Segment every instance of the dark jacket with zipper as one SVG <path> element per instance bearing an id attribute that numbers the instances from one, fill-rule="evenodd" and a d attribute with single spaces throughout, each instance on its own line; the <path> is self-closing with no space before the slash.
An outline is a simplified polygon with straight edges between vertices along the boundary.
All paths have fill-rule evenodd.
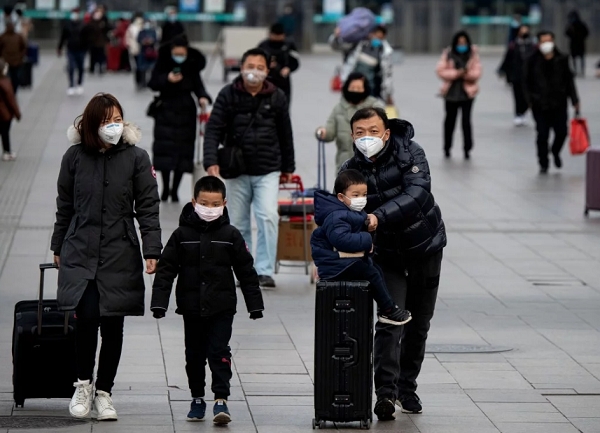
<path id="1" fill-rule="evenodd" d="M 405 255 L 412 258 L 430 256 L 443 249 L 447 242 L 446 233 L 440 209 L 431 192 L 431 179 L 428 163 L 424 152 L 420 145 L 413 141 L 414 129 L 409 122 L 394 118 L 390 123 L 391 137 L 374 162 L 369 160 L 355 148 L 355 156 L 344 164 L 341 170 L 350 169 L 357 169 L 366 177 L 368 188 L 368 200 L 365 212 L 374 214 L 379 220 L 375 245 L 377 254 Z"/>
<path id="2" fill-rule="evenodd" d="M 333 279 L 357 261 L 365 259 L 371 251 L 373 244 L 372 236 L 368 233 L 366 224 L 367 216 L 365 212 L 352 211 L 334 195 L 325 192 L 317 191 L 314 198 L 315 208 L 315 222 L 319 226 L 313 233 L 311 239 L 312 256 L 321 279 Z"/>
<path id="3" fill-rule="evenodd" d="M 242 174 L 259 176 L 278 171 L 286 173 L 293 173 L 295 169 L 293 136 L 286 95 L 269 81 L 265 81 L 262 89 L 256 96 L 252 96 L 245 88 L 241 77 L 237 77 L 233 83 L 224 87 L 217 97 L 206 128 L 204 143 L 204 168 L 219 164 L 217 148 L 221 145 L 241 147 L 246 170 Z"/>
<path id="4" fill-rule="evenodd" d="M 122 140 L 104 152 L 85 150 L 78 133 L 71 127 L 69 133 L 72 142 L 77 143 L 69 148 L 63 157 L 57 184 L 58 188 L 56 221 L 51 242 L 51 249 L 61 260 L 58 278 L 58 302 L 61 309 L 72 310 L 76 308 L 90 280 L 96 280 L 100 296 L 100 316 L 144 315 L 144 297 L 145 287 L 143 275 L 144 268 L 134 218 L 138 221 L 142 239 L 144 259 L 158 259 L 162 248 L 159 215 L 159 198 L 155 174 L 146 151 L 134 145 L 141 137 L 138 129 L 126 123 Z"/>
<path id="5" fill-rule="evenodd" d="M 290 73 L 295 72 L 299 67 L 299 56 L 294 42 L 290 40 L 280 41 L 272 41 L 268 39 L 259 44 L 259 47 L 267 52 L 271 58 L 271 61 L 275 63 L 270 65 L 269 74 L 269 80 L 283 91 L 289 99 L 291 92 L 291 74 L 286 77 L 281 76 L 281 70 L 286 67 L 290 69 Z"/>
<path id="6" fill-rule="evenodd" d="M 161 256 L 153 286 L 151 309 L 168 309 L 174 278 L 178 277 L 176 291 L 177 313 L 184 315 L 198 315 L 207 317 L 225 313 L 235 314 L 237 301 L 234 273 L 240 282 L 242 292 L 249 312 L 262 311 L 264 307 L 257 274 L 253 266 L 253 259 L 240 232 L 231 225 L 226 208 L 222 217 L 212 222 L 202 221 L 196 213 L 192 204 L 188 203 L 181 213 L 179 226 L 171 236 Z"/>
<path id="7" fill-rule="evenodd" d="M 90 45 L 91 31 L 91 27 L 85 24 L 81 21 L 67 21 L 62 30 L 61 36 L 58 47 L 59 52 L 63 48 L 66 43 L 67 50 L 71 52 L 76 52 L 87 51 Z"/>

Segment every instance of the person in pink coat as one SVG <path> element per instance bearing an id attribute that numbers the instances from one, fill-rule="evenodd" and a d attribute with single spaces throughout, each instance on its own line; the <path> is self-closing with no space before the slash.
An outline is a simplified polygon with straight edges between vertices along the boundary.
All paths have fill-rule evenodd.
<path id="1" fill-rule="evenodd" d="M 469 35 L 463 30 L 454 35 L 451 46 L 444 50 L 436 68 L 437 75 L 443 80 L 441 95 L 445 100 L 445 107 L 446 115 L 444 125 L 444 149 L 446 158 L 450 158 L 454 131 L 459 109 L 462 113 L 462 124 L 464 140 L 464 153 L 465 159 L 469 159 L 473 144 L 471 121 L 471 113 L 475 97 L 479 89 L 478 82 L 482 73 L 482 68 L 476 45 L 472 45 Z"/>

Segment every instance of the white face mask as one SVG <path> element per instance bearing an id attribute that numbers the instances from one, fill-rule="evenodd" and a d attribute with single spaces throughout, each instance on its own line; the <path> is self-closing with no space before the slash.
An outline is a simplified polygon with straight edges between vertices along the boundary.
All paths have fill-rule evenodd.
<path id="1" fill-rule="evenodd" d="M 123 133 L 124 126 L 123 123 L 112 123 L 106 125 L 99 128 L 99 136 L 105 143 L 115 145 L 118 143 Z"/>
<path id="2" fill-rule="evenodd" d="M 548 41 L 540 44 L 539 47 L 540 51 L 545 55 L 552 53 L 554 50 L 555 46 L 554 42 Z"/>
<path id="3" fill-rule="evenodd" d="M 347 199 L 351 201 L 350 205 L 346 205 L 352 210 L 355 211 L 360 212 L 363 210 L 367 203 L 367 197 L 357 197 L 351 198 L 344 195 Z"/>
<path id="4" fill-rule="evenodd" d="M 250 69 L 242 71 L 242 75 L 245 81 L 250 84 L 258 84 L 262 82 L 266 79 L 267 73 L 263 71 L 256 69 Z"/>
<path id="5" fill-rule="evenodd" d="M 216 220 L 220 218 L 223 214 L 224 210 L 224 206 L 218 207 L 209 207 L 203 206 L 197 203 L 194 205 L 195 211 L 202 220 L 207 222 L 211 222 Z"/>
<path id="6" fill-rule="evenodd" d="M 380 137 L 365 136 L 366 137 L 361 137 L 355 140 L 355 144 L 358 150 L 364 155 L 368 158 L 370 158 L 378 154 L 384 148 L 383 135 L 380 139 Z"/>
<path id="7" fill-rule="evenodd" d="M 79 14 L 77 13 L 71 13 L 70 18 L 73 21 L 78 21 L 79 19 Z"/>

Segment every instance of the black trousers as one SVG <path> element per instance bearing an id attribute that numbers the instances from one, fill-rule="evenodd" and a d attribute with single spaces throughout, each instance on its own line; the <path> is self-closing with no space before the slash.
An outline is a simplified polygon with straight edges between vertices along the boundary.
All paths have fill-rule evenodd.
<path id="1" fill-rule="evenodd" d="M 464 142 L 464 152 L 470 152 L 473 147 L 472 129 L 471 122 L 471 113 L 474 99 L 468 99 L 470 100 L 459 102 L 445 101 L 445 105 L 446 115 L 444 125 L 444 149 L 448 151 L 452 148 L 453 136 L 459 109 L 462 113 L 462 126 Z"/>
<path id="2" fill-rule="evenodd" d="M 511 85 L 513 86 L 513 91 L 515 106 L 515 116 L 518 117 L 523 116 L 528 110 L 528 103 L 525 94 L 524 87 L 523 83 L 519 82 L 515 82 Z"/>
<path id="3" fill-rule="evenodd" d="M 17 93 L 18 89 L 20 85 L 22 69 L 22 65 L 18 65 L 20 66 L 9 66 L 9 70 L 8 73 L 13 89 L 15 96 Z"/>
<path id="4" fill-rule="evenodd" d="M 551 128 L 554 132 L 554 140 L 551 150 L 554 155 L 559 155 L 564 145 L 568 132 L 568 108 L 566 103 L 558 109 L 545 110 L 534 106 L 533 111 L 534 118 L 536 122 L 537 136 L 537 146 L 538 160 L 541 168 L 548 168 L 549 162 L 548 156 L 549 150 L 549 138 Z"/>
<path id="5" fill-rule="evenodd" d="M 98 328 L 102 338 L 96 384 L 96 389 L 111 393 L 121 356 L 123 339 L 124 316 L 100 316 L 99 307 L 100 297 L 96 282 L 92 279 L 88 285 L 76 309 L 77 326 L 76 335 L 77 364 L 78 368 L 78 379 L 92 382 L 98 343 Z"/>
<path id="6" fill-rule="evenodd" d="M 102 74 L 105 72 L 107 59 L 106 56 L 106 47 L 91 47 L 90 50 L 90 73 L 94 73 L 96 69 L 96 64 L 98 67 L 99 73 Z"/>
<path id="7" fill-rule="evenodd" d="M 11 149 L 10 142 L 10 129 L 12 120 L 8 120 L 10 121 L 0 121 L 0 134 L 2 141 L 3 151 L 6 153 L 10 153 Z"/>
<path id="8" fill-rule="evenodd" d="M 365 259 L 356 262 L 346 269 L 334 279 L 340 281 L 366 280 L 370 282 L 370 286 L 374 299 L 377 304 L 379 309 L 385 311 L 390 309 L 395 305 L 386 286 L 383 276 L 382 270 L 370 259 Z"/>
<path id="9" fill-rule="evenodd" d="M 571 54 L 571 57 L 573 66 L 573 70 L 574 70 L 576 74 L 579 74 L 577 66 L 577 62 L 578 58 L 580 60 L 581 72 L 581 76 L 585 76 L 585 55 L 583 54 L 574 54 L 576 55 Z"/>
<path id="10" fill-rule="evenodd" d="M 163 186 L 162 199 L 167 200 L 170 194 L 174 198 L 178 198 L 178 190 L 184 173 L 180 171 L 174 170 L 172 187 L 170 179 L 171 171 L 161 171 L 161 174 L 163 182 Z"/>
<path id="11" fill-rule="evenodd" d="M 414 393 L 417 388 L 417 380 L 424 358 L 427 337 L 437 298 L 443 253 L 441 251 L 431 256 L 403 261 L 399 258 L 390 257 L 384 258 L 378 256 L 378 261 L 383 273 L 389 291 L 398 306 L 411 311 L 412 320 L 404 326 L 394 326 L 377 322 L 374 346 L 374 378 L 377 397 L 395 399 L 403 395 Z"/>
<path id="12" fill-rule="evenodd" d="M 230 381 L 232 376 L 231 361 L 231 350 L 229 343 L 232 334 L 233 314 L 222 314 L 217 316 L 207 317 L 184 315 L 186 371 L 191 392 L 193 398 L 205 397 L 205 381 L 206 373 L 205 369 L 207 360 L 212 374 L 212 390 L 215 399 L 227 399 L 230 394 Z"/>

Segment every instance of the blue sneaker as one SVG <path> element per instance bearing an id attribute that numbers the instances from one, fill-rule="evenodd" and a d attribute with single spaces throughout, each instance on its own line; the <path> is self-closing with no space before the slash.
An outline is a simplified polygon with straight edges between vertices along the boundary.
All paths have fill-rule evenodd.
<path id="1" fill-rule="evenodd" d="M 213 411 L 214 415 L 213 423 L 220 425 L 224 425 L 231 422 L 231 417 L 228 409 L 226 400 L 222 399 L 217 399 L 215 403 Z"/>
<path id="2" fill-rule="evenodd" d="M 204 421 L 207 404 L 203 399 L 193 399 L 192 401 L 190 410 L 187 416 L 187 421 L 193 422 L 198 421 Z"/>

